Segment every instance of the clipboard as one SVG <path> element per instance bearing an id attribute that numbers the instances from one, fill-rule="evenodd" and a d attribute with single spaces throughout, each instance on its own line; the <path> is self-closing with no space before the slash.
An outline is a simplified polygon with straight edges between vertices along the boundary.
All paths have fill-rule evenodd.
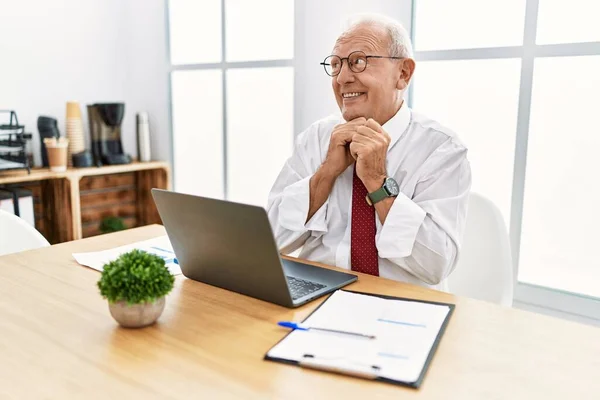
<path id="1" fill-rule="evenodd" d="M 455 308 L 454 304 L 420 300 L 345 290 L 339 290 L 334 292 L 309 315 L 304 321 L 308 320 L 326 305 L 329 300 L 338 292 L 360 295 L 389 300 L 398 300 L 408 303 L 443 306 L 447 307 L 447 312 L 435 336 L 422 367 L 416 379 L 410 381 L 390 378 L 382 375 L 382 368 L 368 361 L 350 360 L 345 357 L 320 357 L 319 354 L 304 353 L 300 359 L 293 359 L 286 357 L 279 357 L 270 355 L 274 350 L 290 337 L 295 331 L 291 331 L 270 349 L 264 356 L 264 360 L 277 362 L 346 375 L 389 383 L 412 388 L 420 388 L 434 356 Z"/>

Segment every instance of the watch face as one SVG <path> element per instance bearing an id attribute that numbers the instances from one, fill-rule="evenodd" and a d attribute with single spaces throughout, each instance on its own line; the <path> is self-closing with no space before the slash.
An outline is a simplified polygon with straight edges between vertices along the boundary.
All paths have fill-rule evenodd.
<path id="1" fill-rule="evenodd" d="M 399 186 L 396 181 L 392 178 L 388 177 L 385 181 L 384 186 L 386 190 L 389 194 L 391 196 L 397 196 L 399 193 Z"/>

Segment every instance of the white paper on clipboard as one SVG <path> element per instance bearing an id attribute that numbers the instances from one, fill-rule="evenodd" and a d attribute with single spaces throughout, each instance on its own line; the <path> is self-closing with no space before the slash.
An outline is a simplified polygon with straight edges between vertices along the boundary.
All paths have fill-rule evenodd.
<path id="1" fill-rule="evenodd" d="M 408 384 L 416 382 L 421 375 L 433 346 L 452 306 L 397 299 L 391 299 L 363 294 L 338 290 L 302 323 L 308 326 L 373 334 L 377 337 L 373 339 L 316 330 L 294 330 L 266 354 L 268 358 L 297 362 L 302 365 L 317 369 L 321 363 L 324 369 L 366 377 L 377 377 Z"/>

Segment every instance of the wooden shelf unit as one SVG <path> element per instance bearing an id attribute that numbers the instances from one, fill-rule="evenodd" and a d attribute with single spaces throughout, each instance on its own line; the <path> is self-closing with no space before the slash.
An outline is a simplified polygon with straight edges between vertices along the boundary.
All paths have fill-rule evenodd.
<path id="1" fill-rule="evenodd" d="M 54 244 L 101 234 L 99 228 L 103 218 L 110 216 L 122 217 L 127 228 L 142 226 L 161 222 L 151 195 L 151 188 L 171 189 L 169 163 L 156 161 L 143 163 L 137 162 L 131 164 L 84 168 L 70 168 L 65 172 L 52 172 L 47 168 L 32 169 L 30 175 L 25 171 L 12 171 L 0 172 L 0 187 L 21 187 L 32 191 L 34 200 L 35 226 L 47 239 L 50 243 Z"/>

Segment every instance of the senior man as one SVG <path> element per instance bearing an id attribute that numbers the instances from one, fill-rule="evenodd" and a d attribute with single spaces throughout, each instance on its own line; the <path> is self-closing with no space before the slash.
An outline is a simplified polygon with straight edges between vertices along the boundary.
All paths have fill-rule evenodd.
<path id="1" fill-rule="evenodd" d="M 402 99 L 415 70 L 410 38 L 400 23 L 382 16 L 373 16 L 355 21 L 336 41 L 332 53 L 321 63 L 331 79 L 333 92 L 341 113 L 315 122 L 297 137 L 293 154 L 286 162 L 269 195 L 268 213 L 277 243 L 283 253 L 290 253 L 301 247 L 300 258 L 306 259 L 387 278 L 446 290 L 445 280 L 456 264 L 465 223 L 471 175 L 466 149 L 451 131 L 430 119 L 410 110 Z"/>

